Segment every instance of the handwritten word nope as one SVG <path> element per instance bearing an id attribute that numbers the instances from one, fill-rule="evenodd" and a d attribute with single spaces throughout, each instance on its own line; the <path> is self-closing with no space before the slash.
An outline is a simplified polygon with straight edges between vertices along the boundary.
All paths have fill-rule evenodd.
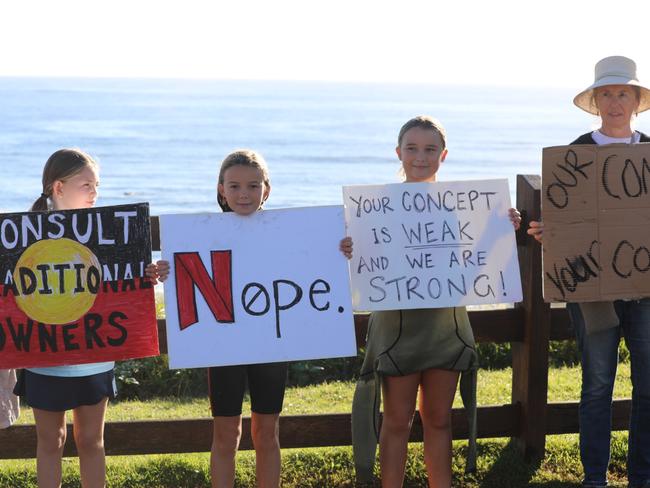
<path id="1" fill-rule="evenodd" d="M 199 321 L 196 302 L 195 287 L 199 290 L 218 323 L 235 323 L 235 309 L 233 304 L 232 269 L 232 252 L 228 250 L 211 251 L 212 278 L 208 273 L 198 252 L 175 253 L 174 258 L 177 304 L 180 330 L 184 330 Z M 265 316 L 273 307 L 277 337 L 281 338 L 280 313 L 298 305 L 304 294 L 302 287 L 293 281 L 286 279 L 275 279 L 269 287 L 253 281 L 245 285 L 239 294 L 244 311 L 251 316 Z M 331 289 L 328 282 L 320 278 L 314 280 L 309 287 L 308 293 L 310 306 L 315 310 L 321 312 L 330 309 L 330 301 L 317 303 L 316 295 L 328 295 Z M 337 312 L 342 313 L 344 307 L 339 307 Z"/>

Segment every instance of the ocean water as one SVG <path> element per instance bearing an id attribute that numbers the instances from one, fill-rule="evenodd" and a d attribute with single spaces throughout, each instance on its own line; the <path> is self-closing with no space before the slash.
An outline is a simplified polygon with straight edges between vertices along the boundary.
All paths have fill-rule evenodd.
<path id="1" fill-rule="evenodd" d="M 149 201 L 152 214 L 216 211 L 216 176 L 221 159 L 233 149 L 247 147 L 261 151 L 270 166 L 272 192 L 266 208 L 334 204 L 341 203 L 341 185 L 399 182 L 398 163 L 394 150 L 399 127 L 417 113 L 434 115 L 447 127 L 449 155 L 439 172 L 439 179 L 452 180 L 508 177 L 513 195 L 516 174 L 540 174 L 542 147 L 565 144 L 594 127 L 597 120 L 574 107 L 571 101 L 576 90 L 406 84 L 172 80 L 0 78 L 0 211 L 25 211 L 41 191 L 40 181 L 43 165 L 52 152 L 62 147 L 80 147 L 98 159 L 101 166 L 100 205 Z M 636 127 L 649 131 L 650 117 L 642 115 Z"/>

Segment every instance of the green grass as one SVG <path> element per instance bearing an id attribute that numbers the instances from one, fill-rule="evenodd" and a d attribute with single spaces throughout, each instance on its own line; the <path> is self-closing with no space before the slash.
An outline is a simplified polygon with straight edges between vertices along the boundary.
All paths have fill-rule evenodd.
<path id="1" fill-rule="evenodd" d="M 542 462 L 531 464 L 523 462 L 517 451 L 506 439 L 480 440 L 477 473 L 464 475 L 464 457 L 465 441 L 454 442 L 452 467 L 454 475 L 453 487 L 468 488 L 519 488 L 523 487 L 554 488 L 578 487 L 581 475 L 576 435 L 548 436 L 546 456 Z M 109 457 L 107 463 L 108 486 L 115 488 L 155 487 L 164 488 L 209 488 L 208 454 L 185 454 L 145 456 Z M 295 450 L 283 450 L 282 486 L 292 488 L 353 487 L 354 473 L 351 447 Z M 32 459 L 0 462 L 0 487 L 22 488 L 35 486 L 35 463 Z M 426 487 L 421 444 L 409 445 L 409 458 L 406 471 L 406 487 Z M 625 487 L 624 473 L 626 434 L 615 433 L 612 450 L 611 486 Z M 240 452 L 238 456 L 236 487 L 255 486 L 254 454 L 250 452 Z M 64 487 L 79 487 L 78 464 L 76 459 L 64 459 Z"/>
<path id="2" fill-rule="evenodd" d="M 581 471 L 576 435 L 548 436 L 546 458 L 537 464 L 524 463 L 514 447 L 505 439 L 479 440 L 478 473 L 464 475 L 464 459 L 465 441 L 454 442 L 453 470 L 455 487 L 480 488 L 517 488 L 526 486 L 544 488 L 566 488 L 579 486 Z M 119 488 L 164 487 L 209 487 L 209 457 L 207 453 L 189 454 L 109 457 L 107 463 L 109 487 Z M 291 488 L 328 487 L 353 487 L 354 474 L 351 447 L 312 449 L 283 449 L 283 486 Z M 209 404 L 206 398 L 169 398 L 150 401 L 117 401 L 108 406 L 107 421 L 209 417 Z M 349 412 L 354 388 L 353 382 L 333 382 L 323 384 L 287 389 L 283 414 L 288 415 Z M 510 403 L 511 387 L 511 370 L 479 370 L 478 398 L 480 406 Z M 580 367 L 550 369 L 549 384 L 549 401 L 569 401 L 578 399 L 580 386 Z M 0 487 L 35 488 L 35 460 L 0 460 Z M 614 437 L 610 478 L 613 486 L 624 486 L 626 433 L 616 433 Z M 421 444 L 409 446 L 410 451 L 406 486 L 426 486 Z M 240 452 L 237 464 L 237 487 L 255 486 L 254 452 Z M 620 364 L 615 392 L 615 397 L 629 397 L 631 393 L 629 364 Z M 64 459 L 64 487 L 79 487 L 78 460 Z M 33 423 L 32 411 L 24 407 L 19 424 Z M 455 406 L 462 405 L 457 397 Z M 245 413 L 250 408 L 246 400 Z"/>
<path id="3" fill-rule="evenodd" d="M 208 398 L 164 398 L 151 401 L 128 400 L 114 402 L 109 407 L 107 413 L 107 421 L 191 418 L 210 417 Z M 354 390 L 354 382 L 333 382 L 316 385 L 286 388 L 283 415 L 292 415 L 349 412 Z M 502 370 L 479 370 L 478 381 L 478 405 L 497 405 L 510 403 L 512 373 L 510 369 Z M 550 368 L 549 379 L 549 401 L 574 401 L 579 398 L 580 384 L 580 367 Z M 629 398 L 631 394 L 630 369 L 627 362 L 619 365 L 614 395 L 618 398 Z M 33 424 L 33 416 L 29 408 L 23 408 L 18 424 Z M 458 393 L 453 406 L 463 406 Z M 251 409 L 247 398 L 244 405 L 244 413 Z"/>

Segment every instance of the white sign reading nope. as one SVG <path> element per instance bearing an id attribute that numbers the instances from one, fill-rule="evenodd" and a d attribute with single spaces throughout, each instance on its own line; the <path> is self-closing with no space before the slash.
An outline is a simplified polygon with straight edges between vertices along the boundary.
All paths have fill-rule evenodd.
<path id="1" fill-rule="evenodd" d="M 503 303 L 521 301 L 521 286 L 514 230 L 508 216 L 510 200 L 507 180 L 466 181 L 435 183 L 403 183 L 399 184 L 343 187 L 347 232 L 353 238 L 354 251 L 350 266 L 354 310 L 380 310 L 446 307 L 459 305 Z"/>
<path id="2" fill-rule="evenodd" d="M 339 243 L 344 234 L 343 208 L 338 206 L 259 211 L 246 217 L 231 213 L 160 216 L 162 255 L 173 266 L 165 285 L 165 302 L 170 368 L 187 368 L 340 357 L 357 355 L 346 259 L 339 251 Z"/>

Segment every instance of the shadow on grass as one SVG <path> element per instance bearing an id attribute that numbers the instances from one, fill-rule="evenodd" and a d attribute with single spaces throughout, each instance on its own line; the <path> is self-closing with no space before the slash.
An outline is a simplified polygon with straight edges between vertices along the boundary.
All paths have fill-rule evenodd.
<path id="1" fill-rule="evenodd" d="M 540 468 L 541 464 L 541 460 L 530 462 L 524 461 L 520 452 L 518 451 L 513 442 L 509 442 L 500 452 L 495 461 L 485 473 L 478 485 L 481 488 L 576 488 L 581 485 L 575 482 L 553 481 L 531 482 L 532 479 Z"/>
<path id="2" fill-rule="evenodd" d="M 540 463 L 538 462 L 532 464 L 524 462 L 520 453 L 516 448 L 513 442 L 510 442 L 502 449 L 494 462 L 486 472 L 479 484 L 480 488 L 519 488 L 527 486 L 529 482 L 539 467 Z"/>

